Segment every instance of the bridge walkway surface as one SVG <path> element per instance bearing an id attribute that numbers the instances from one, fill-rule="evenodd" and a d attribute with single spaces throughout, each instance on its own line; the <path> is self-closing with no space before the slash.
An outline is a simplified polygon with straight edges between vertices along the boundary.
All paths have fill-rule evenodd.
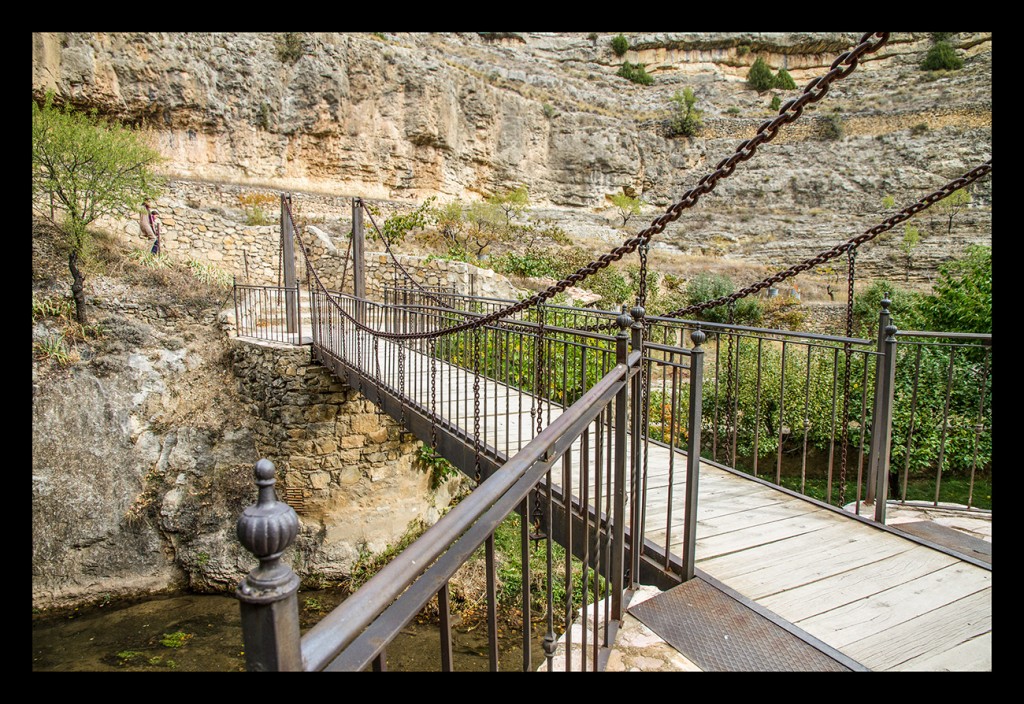
<path id="1" fill-rule="evenodd" d="M 795 494 L 740 473 L 702 462 L 700 470 L 696 552 L 697 575 L 803 640 L 832 655 L 851 669 L 890 670 L 992 670 L 991 567 L 983 562 Z M 377 365 L 395 365 L 398 354 L 404 355 L 406 397 L 425 410 L 431 407 L 429 378 L 432 364 L 436 387 L 433 409 L 446 423 L 471 430 L 474 419 L 473 382 L 480 384 L 480 435 L 490 447 L 510 457 L 532 438 L 536 423 L 530 395 L 483 377 L 475 381 L 473 373 L 386 340 L 377 341 Z M 685 454 L 651 443 L 647 460 L 645 538 L 678 554 L 682 536 Z M 700 669 L 700 653 L 676 661 L 669 669 Z M 378 374 L 367 374 L 365 392 L 371 399 Z M 561 413 L 560 407 L 545 403 L 546 423 Z M 578 496 L 583 480 L 577 468 L 570 490 Z M 768 669 L 802 669 L 800 664 L 770 663 Z M 642 636 L 648 647 L 673 638 Z M 633 627 L 619 635 L 625 641 L 645 628 Z M 359 342 L 365 354 L 374 348 L 368 335 Z M 589 497 L 595 497 L 594 474 L 589 474 Z M 673 524 L 665 525 L 669 502 L 673 507 Z M 729 639 L 729 628 L 718 624 L 722 640 Z M 587 448 L 592 468 L 597 441 Z M 737 669 L 749 669 L 749 661 L 738 660 Z M 702 647 L 714 651 L 723 645 L 713 642 Z M 352 348 L 357 340 L 351 338 L 340 342 Z"/>

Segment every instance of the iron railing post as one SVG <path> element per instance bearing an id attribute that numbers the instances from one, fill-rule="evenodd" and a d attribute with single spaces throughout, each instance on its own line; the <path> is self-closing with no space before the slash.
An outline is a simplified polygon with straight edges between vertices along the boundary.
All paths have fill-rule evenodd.
<path id="1" fill-rule="evenodd" d="M 366 297 L 365 276 L 364 233 L 362 202 L 361 198 L 353 198 L 352 209 L 352 246 L 353 268 L 353 294 L 358 300 L 356 306 L 356 319 L 361 323 L 365 323 L 363 312 L 363 301 Z"/>
<path id="2" fill-rule="evenodd" d="M 294 225 L 288 214 L 289 194 L 281 193 L 281 235 L 283 242 L 283 264 L 286 310 L 286 332 L 290 334 L 300 331 L 297 308 L 298 286 L 296 277 L 294 247 Z"/>
<path id="3" fill-rule="evenodd" d="M 281 561 L 282 554 L 293 543 L 299 528 L 298 516 L 291 507 L 277 500 L 275 492 L 275 467 L 268 459 L 261 459 L 255 464 L 254 471 L 259 491 L 257 503 L 245 509 L 237 523 L 237 536 L 244 547 L 258 558 L 260 563 L 241 581 L 235 593 L 240 603 L 246 666 L 249 671 L 302 671 L 297 594 L 299 579 L 290 566 Z"/>
<path id="4" fill-rule="evenodd" d="M 690 350 L 690 386 L 689 390 L 688 439 L 686 474 L 682 557 L 683 581 L 687 581 L 693 578 L 695 571 L 695 554 L 698 490 L 701 442 L 702 407 L 704 351 L 701 347 L 707 335 L 698 327 L 690 335 L 695 346 Z"/>
<path id="5" fill-rule="evenodd" d="M 629 587 L 634 588 L 639 577 L 640 560 L 644 539 L 644 531 L 641 522 L 641 506 L 643 499 L 641 492 L 641 456 L 642 440 L 648 430 L 641 425 L 644 415 L 643 403 L 647 397 L 643 385 L 646 381 L 642 372 L 644 363 L 642 351 L 643 347 L 645 309 L 639 305 L 632 308 L 630 312 L 634 321 L 631 328 L 631 350 L 642 352 L 639 362 L 641 371 L 633 376 L 630 427 L 630 513 L 631 541 L 630 550 Z"/>
<path id="6" fill-rule="evenodd" d="M 876 413 L 878 420 L 876 430 L 878 435 L 877 462 L 872 462 L 876 475 L 875 500 L 875 521 L 884 524 L 886 515 L 887 490 L 889 482 L 889 468 L 891 445 L 897 339 L 896 339 L 897 327 L 890 322 L 885 328 L 884 346 L 878 372 L 880 379 L 880 391 L 876 401 L 880 406 Z M 889 301 L 884 299 L 883 304 L 887 309 Z"/>
<path id="7" fill-rule="evenodd" d="M 879 408 L 882 390 L 882 359 L 885 342 L 885 331 L 890 322 L 890 314 L 888 309 L 891 302 L 886 293 L 881 302 L 882 307 L 879 313 L 879 322 L 877 334 L 877 350 L 874 396 L 873 405 L 874 409 L 871 433 L 870 460 L 866 491 L 865 502 L 869 504 L 875 502 L 875 491 L 877 480 L 877 475 L 880 470 L 878 462 L 880 455 L 880 442 L 882 435 L 882 428 L 879 424 L 880 419 Z"/>
<path id="8" fill-rule="evenodd" d="M 629 385 L 625 384 L 616 395 L 614 417 L 614 448 L 613 509 L 611 532 L 612 543 L 609 568 L 611 572 L 611 619 L 617 621 L 623 618 L 622 603 L 625 561 L 624 563 L 626 455 L 626 442 L 628 394 Z M 616 340 L 616 364 L 627 365 L 629 338 L 626 331 L 634 321 L 624 307 L 616 320 L 619 330 Z"/>
<path id="9" fill-rule="evenodd" d="M 239 307 L 239 291 L 235 275 L 233 273 L 232 278 L 232 289 L 234 302 L 235 320 L 236 327 L 235 328 L 235 334 L 237 338 L 241 333 Z"/>

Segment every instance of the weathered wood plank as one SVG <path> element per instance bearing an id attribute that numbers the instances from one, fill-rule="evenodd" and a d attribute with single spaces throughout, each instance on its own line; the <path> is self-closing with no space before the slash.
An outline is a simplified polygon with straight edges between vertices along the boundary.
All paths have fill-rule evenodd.
<path id="1" fill-rule="evenodd" d="M 851 643 L 844 648 L 845 652 L 869 668 L 877 670 L 890 670 L 916 669 L 919 665 L 927 663 L 929 668 L 936 666 L 950 652 L 992 631 L 991 589 L 985 589 L 904 622 L 886 630 L 884 637 L 870 637 Z M 989 648 L 987 665 L 991 668 L 991 652 Z"/>
<path id="2" fill-rule="evenodd" d="M 929 548 L 912 544 L 908 550 L 852 567 L 838 574 L 760 598 L 759 603 L 795 623 L 867 598 L 917 578 L 958 563 L 957 559 Z"/>
<path id="3" fill-rule="evenodd" d="M 783 540 L 761 547 L 754 561 L 748 553 L 737 553 L 699 561 L 700 569 L 758 599 L 779 592 L 795 588 L 911 549 L 912 545 L 899 540 L 881 545 L 866 534 L 852 535 L 847 521 L 839 521 L 820 531 Z"/>
<path id="4" fill-rule="evenodd" d="M 988 632 L 964 643 L 959 644 L 952 648 L 943 652 L 937 652 L 927 657 L 919 657 L 900 665 L 897 669 L 903 671 L 992 671 L 992 633 Z"/>
<path id="5" fill-rule="evenodd" d="M 991 574 L 973 565 L 957 561 L 956 563 L 842 606 L 796 622 L 802 628 L 839 649 L 869 636 L 885 637 L 885 632 L 899 624 L 986 588 L 991 582 Z"/>

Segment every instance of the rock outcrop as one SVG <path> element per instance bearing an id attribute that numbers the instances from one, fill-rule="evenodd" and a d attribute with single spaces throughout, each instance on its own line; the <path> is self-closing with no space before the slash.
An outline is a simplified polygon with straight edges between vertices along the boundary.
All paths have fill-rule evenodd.
<path id="1" fill-rule="evenodd" d="M 534 201 L 572 233 L 603 233 L 616 240 L 608 196 L 625 190 L 644 197 L 654 218 L 769 118 L 771 93 L 788 100 L 796 90 L 759 94 L 745 86 L 745 76 L 756 56 L 790 72 L 799 85 L 825 72 L 835 56 L 858 42 L 859 34 L 631 34 L 631 49 L 620 59 L 609 49 L 611 35 L 520 33 L 407 34 L 340 34 L 68 33 L 33 35 L 33 94 L 53 90 L 62 98 L 143 126 L 166 156 L 168 171 L 187 178 L 269 183 L 282 188 L 332 191 L 381 199 L 420 199 L 432 195 L 472 199 L 525 182 Z M 884 196 L 902 208 L 991 156 L 991 33 L 961 33 L 951 39 L 966 62 L 958 72 L 924 72 L 918 67 L 932 41 L 930 33 L 896 33 L 881 51 L 864 57 L 855 73 L 839 82 L 803 115 L 660 237 L 657 244 L 690 253 L 716 254 L 781 265 L 810 256 L 885 219 Z M 988 180 L 975 186 L 972 206 L 952 234 L 929 224 L 911 262 L 919 279 L 972 242 L 991 242 L 991 186 Z M 665 120 L 672 93 L 692 86 L 704 117 L 704 129 L 694 138 L 666 136 Z M 903 274 L 897 234 L 888 242 L 866 247 L 860 262 L 868 276 Z M 646 64 L 656 83 L 641 87 L 615 75 L 622 60 Z"/>

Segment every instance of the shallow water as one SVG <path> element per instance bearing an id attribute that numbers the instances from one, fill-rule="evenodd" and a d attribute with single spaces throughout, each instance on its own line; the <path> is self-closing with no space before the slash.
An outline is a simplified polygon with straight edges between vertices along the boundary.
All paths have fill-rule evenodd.
<path id="1" fill-rule="evenodd" d="M 32 632 L 32 671 L 204 671 L 225 672 L 245 670 L 245 663 L 239 605 L 235 597 L 219 595 L 177 595 L 127 604 L 114 604 L 51 617 L 42 616 L 34 618 Z M 408 624 L 387 650 L 387 668 L 391 671 L 436 671 L 440 669 L 439 630 L 434 624 Z M 453 659 L 455 671 L 487 670 L 487 629 L 482 625 L 475 628 L 462 628 L 453 634 Z M 341 599 L 335 591 L 300 592 L 299 601 L 303 630 L 309 627 Z M 512 671 L 522 669 L 521 635 L 514 633 L 501 640 L 499 670 Z M 544 660 L 537 636 L 530 651 L 534 669 Z"/>

